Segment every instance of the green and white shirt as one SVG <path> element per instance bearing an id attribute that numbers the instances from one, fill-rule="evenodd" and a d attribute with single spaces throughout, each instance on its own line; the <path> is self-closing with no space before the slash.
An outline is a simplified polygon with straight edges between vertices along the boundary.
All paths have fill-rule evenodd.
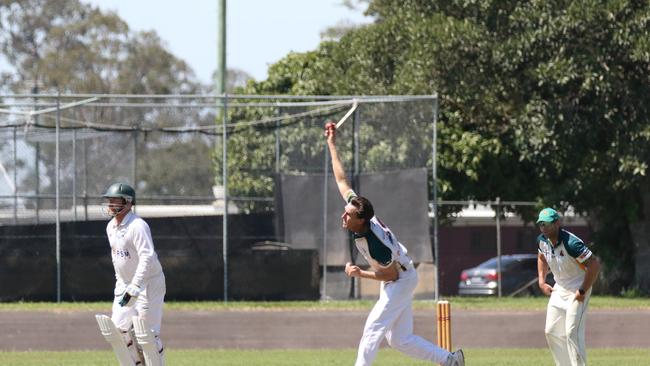
<path id="1" fill-rule="evenodd" d="M 585 275 L 586 267 L 583 263 L 592 256 L 592 252 L 586 246 L 580 238 L 566 230 L 561 228 L 559 232 L 557 245 L 554 246 L 550 240 L 543 234 L 539 235 L 537 239 L 539 253 L 543 254 L 554 276 L 556 284 L 569 291 L 573 292 L 579 289 L 583 282 Z"/>
<path id="2" fill-rule="evenodd" d="M 410 258 L 407 254 L 407 250 L 397 239 L 389 228 L 375 216 L 369 222 L 370 228 L 367 232 L 360 234 L 354 233 L 354 237 L 356 246 L 359 251 L 374 270 L 378 270 L 389 266 L 393 261 L 397 261 L 404 267 L 408 267 L 411 262 Z M 351 190 L 346 194 L 346 201 L 349 203 L 353 198 L 357 196 L 355 192 Z"/>

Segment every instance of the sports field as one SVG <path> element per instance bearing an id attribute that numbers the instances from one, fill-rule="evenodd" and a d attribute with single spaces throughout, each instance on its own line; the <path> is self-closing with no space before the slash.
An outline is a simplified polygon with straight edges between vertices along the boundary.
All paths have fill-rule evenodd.
<path id="1" fill-rule="evenodd" d="M 186 311 L 218 311 L 229 310 L 250 311 L 307 310 L 311 311 L 322 310 L 370 310 L 376 300 L 358 300 L 344 301 L 282 301 L 270 302 L 258 301 L 254 302 L 246 301 L 197 301 L 165 302 L 165 311 L 175 310 Z M 489 297 L 447 297 L 455 310 L 519 311 L 517 310 L 545 311 L 548 301 L 547 297 L 505 297 L 501 298 Z M 63 302 L 58 304 L 50 302 L 8 302 L 0 304 L 0 311 L 48 311 L 55 312 L 78 311 L 103 311 L 110 310 L 111 302 Z M 592 310 L 613 310 L 617 309 L 636 310 L 650 310 L 650 299 L 643 297 L 592 296 L 588 307 Z M 435 300 L 413 300 L 413 310 L 435 310 Z"/>
<path id="2" fill-rule="evenodd" d="M 166 304 L 166 313 L 163 323 L 169 365 L 350 365 L 353 361 L 363 321 L 374 301 L 334 301 L 328 302 L 170 302 Z M 111 307 L 109 303 L 45 303 L 0 303 L 0 322 L 3 326 L 0 336 L 0 365 L 116 365 L 115 357 L 99 334 L 93 316 L 97 312 L 106 312 Z M 468 365 L 552 365 L 552 358 L 545 345 L 542 328 L 546 298 L 451 298 L 454 341 L 465 349 Z M 646 298 L 592 297 L 587 331 L 589 365 L 647 365 L 650 358 L 650 348 L 642 335 L 647 334 L 645 325 L 650 317 L 650 301 Z M 414 301 L 416 333 L 434 340 L 433 330 L 435 303 L 430 301 Z M 382 349 L 375 365 L 423 365 L 431 363 L 413 361 L 390 349 Z"/>
<path id="3" fill-rule="evenodd" d="M 298 365 L 352 365 L 356 351 L 351 349 L 339 350 L 179 350 L 170 349 L 167 355 L 167 364 L 183 366 L 214 365 L 251 366 Z M 94 366 L 115 365 L 113 353 L 107 351 L 86 351 L 84 352 L 0 352 L 0 364 L 16 366 Z M 473 366 L 508 366 L 553 365 L 550 353 L 545 349 L 467 349 L 465 353 L 467 364 Z M 594 366 L 630 366 L 647 365 L 650 358 L 650 349 L 621 348 L 617 349 L 589 349 L 589 365 Z M 431 363 L 415 361 L 389 349 L 382 349 L 375 363 L 376 366 L 431 365 Z"/>

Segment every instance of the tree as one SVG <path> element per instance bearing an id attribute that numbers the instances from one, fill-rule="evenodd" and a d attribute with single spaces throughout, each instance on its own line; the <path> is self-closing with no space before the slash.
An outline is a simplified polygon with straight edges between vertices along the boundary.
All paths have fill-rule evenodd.
<path id="1" fill-rule="evenodd" d="M 565 2 L 553 8 L 546 4 L 528 4 L 512 14 L 514 28 L 519 30 L 503 48 L 502 60 L 510 68 L 504 76 L 520 87 L 514 98 L 525 101 L 515 128 L 518 137 L 515 141 L 522 154 L 522 158 L 535 164 L 549 181 L 562 183 L 549 186 L 540 193 L 549 202 L 571 204 L 583 211 L 589 212 L 596 226 L 596 251 L 606 257 L 610 282 L 615 290 L 635 284 L 644 292 L 650 291 L 650 272 L 644 258 L 650 254 L 650 183 L 647 176 L 650 148 L 648 102 L 650 59 L 650 45 L 647 31 L 650 20 L 650 5 L 641 1 L 616 1 L 605 3 L 581 2 Z M 553 15 L 536 19 L 543 14 Z M 520 69 L 524 72 L 511 72 Z"/>
<path id="2" fill-rule="evenodd" d="M 250 86 L 249 92 L 304 94 L 429 94 L 436 90 L 441 95 L 440 160 L 440 186 L 443 199 L 491 199 L 497 196 L 537 201 L 562 207 L 574 206 L 581 212 L 588 212 L 596 225 L 596 251 L 605 258 L 608 274 L 616 275 L 611 291 L 635 284 L 645 291 L 650 291 L 650 270 L 646 260 L 650 254 L 650 196 L 647 172 L 650 155 L 648 112 L 650 44 L 648 40 L 650 6 L 646 1 L 620 0 L 605 2 L 577 1 L 527 2 L 486 0 L 476 1 L 375 0 L 369 2 L 367 13 L 377 19 L 375 23 L 349 32 L 336 42 L 324 42 L 314 51 L 290 54 L 269 68 L 269 79 Z"/>
<path id="3" fill-rule="evenodd" d="M 15 92 L 54 93 L 73 93 L 172 94 L 197 93 L 205 88 L 196 79 L 192 70 L 186 63 L 169 52 L 155 32 L 131 32 L 127 24 L 112 12 L 105 13 L 98 9 L 75 0 L 32 0 L 10 1 L 2 0 L 0 4 L 0 53 L 14 70 L 3 75 L 9 89 Z M 156 126 L 210 124 L 214 117 L 197 110 L 182 110 L 178 113 L 162 110 L 139 108 L 80 108 L 63 112 L 62 128 L 78 128 L 80 122 L 91 122 L 110 127 L 127 125 L 144 128 Z M 131 131 L 124 131 L 108 139 L 94 138 L 86 149 L 90 168 L 111 168 L 107 176 L 98 176 L 89 192 L 103 192 L 109 180 L 130 178 L 130 156 L 124 154 L 131 151 L 134 139 Z M 150 195 L 168 194 L 171 187 L 185 186 L 183 194 L 209 194 L 213 179 L 212 174 L 204 174 L 201 179 L 189 179 L 196 176 L 183 173 L 174 176 L 162 164 L 138 162 L 139 194 Z M 178 156 L 187 156 L 190 152 L 160 135 L 149 135 L 145 141 L 140 134 L 136 141 L 141 155 L 160 158 L 162 149 L 177 149 Z M 204 166 L 209 166 L 210 158 L 206 152 L 212 144 L 204 139 L 194 139 L 193 154 L 204 158 L 184 160 L 184 169 L 205 173 Z M 40 158 L 49 178 L 40 183 L 54 182 L 54 144 L 40 144 Z M 71 158 L 62 161 L 63 178 L 62 187 L 69 187 L 73 176 Z M 39 125 L 52 127 L 54 123 L 53 115 L 43 115 L 36 121 Z M 33 178 L 28 177 L 23 187 L 33 186 Z M 64 157 L 72 157 L 68 146 L 63 146 L 65 153 Z M 47 192 L 53 188 L 53 183 L 42 189 Z"/>

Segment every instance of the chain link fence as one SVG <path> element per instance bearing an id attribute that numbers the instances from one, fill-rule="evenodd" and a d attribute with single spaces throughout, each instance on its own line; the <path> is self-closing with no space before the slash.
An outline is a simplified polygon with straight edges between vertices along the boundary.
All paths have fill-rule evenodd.
<path id="1" fill-rule="evenodd" d="M 151 225 L 155 244 L 167 273 L 171 299 L 282 299 L 292 289 L 284 287 L 261 295 L 254 285 L 269 280 L 295 282 L 297 277 L 305 278 L 303 286 L 320 298 L 375 297 L 379 288 L 372 283 L 351 283 L 342 272 L 345 260 L 356 260 L 355 248 L 339 226 L 342 203 L 332 176 L 322 127 L 327 120 L 339 121 L 356 102 L 358 106 L 337 131 L 337 149 L 354 187 L 383 209 L 377 211 L 415 256 L 421 280 L 416 296 L 427 298 L 456 293 L 461 270 L 495 255 L 531 251 L 535 228 L 508 214 L 495 215 L 495 210 L 536 204 L 529 202 L 485 202 L 489 216 L 467 209 L 476 203 L 438 201 L 435 189 L 437 96 L 312 96 L 90 95 L 0 95 L 0 253 L 9 261 L 2 276 L 6 278 L 22 257 L 39 258 L 40 279 L 18 278 L 14 280 L 19 293 L 12 297 L 0 294 L 0 299 L 53 299 L 102 298 L 102 294 L 87 295 L 88 286 L 75 273 L 89 273 L 110 290 L 112 271 L 104 229 L 107 219 L 100 214 L 101 195 L 111 183 L 119 181 L 133 185 L 137 193 L 136 212 Z M 290 277 L 290 266 L 272 267 L 304 249 L 314 254 L 297 256 L 296 268 L 310 267 L 302 275 Z M 423 208 L 414 217 L 425 217 L 425 235 L 418 235 L 405 221 L 420 202 Z M 264 250 L 275 252 L 273 259 L 255 256 Z M 259 273 L 255 278 L 241 269 L 248 268 Z M 441 228 L 434 212 L 443 212 Z M 29 283 L 46 284 L 36 288 Z"/>
<path id="2" fill-rule="evenodd" d="M 3 188 L 0 192 L 3 224 L 53 222 L 58 181 L 59 207 L 64 221 L 96 219 L 97 210 L 89 210 L 88 206 L 97 204 L 109 182 L 119 180 L 130 182 L 136 187 L 141 205 L 170 205 L 174 203 L 209 204 L 220 198 L 222 182 L 223 111 L 228 109 L 226 122 L 229 198 L 237 209 L 249 212 L 273 210 L 273 178 L 278 173 L 322 173 L 324 148 L 322 130 L 325 120 L 341 118 L 349 108 L 353 97 L 309 97 L 288 99 L 284 96 L 230 96 L 227 101 L 211 96 L 74 96 L 15 95 L 3 97 L 0 118 L 1 159 Z M 400 97 L 366 98 L 357 97 L 362 103 L 354 118 L 359 121 L 360 131 L 353 137 L 353 122 L 347 122 L 340 128 L 340 148 L 344 162 L 357 173 L 431 166 L 431 135 L 434 97 Z"/>
<path id="3" fill-rule="evenodd" d="M 266 243 L 278 243 L 290 248 L 295 243 L 285 243 L 287 225 L 277 204 L 289 205 L 301 200 L 282 201 L 278 185 L 282 176 L 311 176 L 319 187 L 313 187 L 311 195 L 321 197 L 331 176 L 323 131 L 325 121 L 341 119 L 356 101 L 358 107 L 339 129 L 338 144 L 341 157 L 357 189 L 359 175 L 418 168 L 425 170 L 426 193 L 432 190 L 432 168 L 433 124 L 436 113 L 436 96 L 388 96 L 384 97 L 326 96 L 265 96 L 43 95 L 4 95 L 0 107 L 0 174 L 0 224 L 3 228 L 52 227 L 36 235 L 26 230 L 3 231 L 4 243 L 37 242 L 54 251 L 34 249 L 33 255 L 55 257 L 57 299 L 69 298 L 70 285 L 66 285 L 66 262 L 71 239 L 66 231 L 85 231 L 83 222 L 106 223 L 100 209 L 101 196 L 108 185 L 119 180 L 133 185 L 137 192 L 136 213 L 148 220 L 171 218 L 202 218 L 215 225 L 207 235 L 168 233 L 157 233 L 152 224 L 152 230 L 158 249 L 166 244 L 200 239 L 212 244 L 217 266 L 209 270 L 214 274 L 222 272 L 223 284 L 208 291 L 223 292 L 222 298 L 229 298 L 228 288 L 246 285 L 229 278 L 228 259 L 236 253 Z M 327 228 L 339 226 L 337 214 L 328 221 L 327 201 L 309 207 L 318 227 L 318 242 L 296 245 L 314 249 L 318 256 L 318 287 L 325 293 L 328 264 L 335 270 L 345 263 L 328 263 L 324 251 L 349 251 L 349 243 L 326 243 Z M 100 250 L 103 231 L 83 234 Z M 330 285 L 344 290 L 329 292 L 346 294 L 349 283 L 340 279 Z M 244 217 L 256 217 L 254 226 L 247 222 Z M 337 213 L 342 207 L 329 207 Z"/>

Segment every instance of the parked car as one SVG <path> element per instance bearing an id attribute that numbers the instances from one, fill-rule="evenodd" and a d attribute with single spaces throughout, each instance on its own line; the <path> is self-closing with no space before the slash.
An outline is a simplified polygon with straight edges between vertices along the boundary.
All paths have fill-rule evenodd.
<path id="1" fill-rule="evenodd" d="M 502 295 L 506 296 L 515 294 L 534 295 L 541 295 L 537 282 L 537 254 L 514 254 L 514 255 L 501 255 L 501 271 Z M 460 277 L 459 288 L 459 295 L 463 296 L 498 295 L 497 256 L 482 263 L 475 267 L 463 270 Z"/>

